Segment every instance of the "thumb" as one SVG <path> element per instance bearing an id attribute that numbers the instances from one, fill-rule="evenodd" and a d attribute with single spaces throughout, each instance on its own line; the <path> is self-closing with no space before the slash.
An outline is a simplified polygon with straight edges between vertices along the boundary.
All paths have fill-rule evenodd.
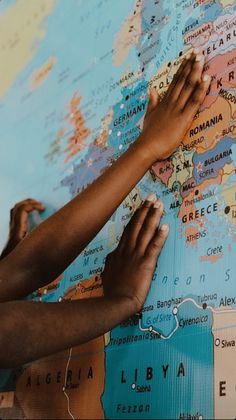
<path id="1" fill-rule="evenodd" d="M 159 100 L 159 96 L 155 88 L 151 87 L 149 91 L 149 101 L 147 111 L 147 113 L 149 113 L 153 111 L 157 105 Z"/>

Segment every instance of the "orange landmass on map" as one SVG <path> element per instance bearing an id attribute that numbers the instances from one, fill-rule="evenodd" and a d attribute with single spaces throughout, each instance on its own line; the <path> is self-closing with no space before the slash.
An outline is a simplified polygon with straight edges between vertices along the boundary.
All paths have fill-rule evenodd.
<path id="1" fill-rule="evenodd" d="M 205 255 L 200 257 L 200 261 L 205 262 L 209 262 L 214 263 L 216 262 L 223 257 L 223 253 L 221 253 L 217 255 L 213 255 L 209 256 Z"/>
<path id="2" fill-rule="evenodd" d="M 199 234 L 199 228 L 197 227 L 190 226 L 186 228 L 185 232 L 185 236 L 187 237 L 191 235 L 195 238 L 195 236 L 198 232 Z M 193 246 L 197 246 L 197 239 L 194 239 L 191 241 L 191 245 Z"/>
<path id="3" fill-rule="evenodd" d="M 90 129 L 86 127 L 85 120 L 82 113 L 78 108 L 80 104 L 82 98 L 75 93 L 72 98 L 69 105 L 69 115 L 68 117 L 69 123 L 73 125 L 74 131 L 72 135 L 68 140 L 68 146 L 65 150 L 66 156 L 64 162 L 66 163 L 72 158 L 86 146 L 86 142 L 88 138 L 91 133 Z"/>
<path id="4" fill-rule="evenodd" d="M 94 139 L 93 144 L 99 147 L 104 148 L 107 146 L 107 140 L 109 136 L 109 127 L 112 122 L 113 116 L 114 113 L 112 107 L 107 114 L 102 120 L 101 125 L 100 134 Z"/>
<path id="5" fill-rule="evenodd" d="M 56 58 L 55 57 L 51 57 L 40 67 L 42 68 L 37 69 L 32 75 L 31 83 L 32 89 L 35 89 L 39 87 L 47 78 L 49 74 L 52 70 L 56 62 Z"/>
<path id="6" fill-rule="evenodd" d="M 101 398 L 104 388 L 105 374 L 104 335 L 87 343 L 40 360 L 27 367 L 17 381 L 15 395 L 19 402 L 25 414 L 26 418 L 43 419 L 69 419 L 73 418 L 80 419 L 103 419 L 104 415 L 101 402 Z M 86 298 L 90 298 L 102 295 L 101 281 L 98 277 L 94 277 L 84 281 L 79 285 L 71 288 L 65 296 L 66 300 L 74 300 Z M 63 323 L 61 327 L 63 330 Z"/>
<path id="7" fill-rule="evenodd" d="M 212 106 L 199 113 L 197 117 L 194 121 L 190 129 L 187 133 L 183 140 L 183 144 L 189 148 L 194 147 L 199 155 L 200 154 L 204 153 L 208 150 L 212 150 L 224 135 L 224 130 L 228 127 L 228 123 L 230 119 L 231 114 L 230 110 L 230 106 L 226 100 L 219 96 Z"/>
<path id="8" fill-rule="evenodd" d="M 44 295 L 55 290 L 58 286 L 58 285 L 61 280 L 63 275 L 59 275 L 54 281 L 53 280 L 50 284 L 39 289 L 38 288 L 37 295 L 40 298 Z"/>
<path id="9" fill-rule="evenodd" d="M 196 209 L 195 203 L 196 197 L 195 193 L 197 188 L 199 192 L 198 195 L 199 198 L 204 191 L 204 190 L 211 186 L 213 182 L 212 178 L 206 180 L 200 185 L 196 187 L 196 189 L 192 190 L 183 200 L 182 204 L 179 211 L 178 217 L 182 219 L 185 215 L 191 213 L 195 213 Z M 221 183 L 222 175 L 222 171 L 219 171 L 218 177 L 214 178 L 214 186 L 215 184 L 219 184 Z M 203 219 L 202 217 L 202 219 L 198 219 L 194 220 L 194 225 L 198 226 L 202 228 L 204 226 Z M 186 228 L 185 232 L 187 233 L 186 230 L 189 229 L 189 225 L 193 225 L 193 221 L 189 221 L 189 218 L 186 222 Z"/>
<path id="10" fill-rule="evenodd" d="M 226 90 L 236 87 L 236 74 L 235 70 L 236 60 L 236 48 L 224 54 L 220 54 L 215 57 L 206 64 L 205 69 L 206 73 L 210 75 L 212 78 L 210 93 L 207 96 L 204 102 L 203 106 L 208 108 L 217 100 L 219 92 L 223 89 Z"/>

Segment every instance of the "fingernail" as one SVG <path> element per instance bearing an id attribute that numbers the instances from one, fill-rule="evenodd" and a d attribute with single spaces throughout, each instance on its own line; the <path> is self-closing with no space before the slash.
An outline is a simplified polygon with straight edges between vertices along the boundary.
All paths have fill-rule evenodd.
<path id="1" fill-rule="evenodd" d="M 209 81 L 211 77 L 209 75 L 205 74 L 204 76 L 203 74 L 202 81 L 204 82 L 208 82 Z"/>
<path id="2" fill-rule="evenodd" d="M 159 209 L 160 208 L 162 203 L 160 201 L 156 201 L 153 206 L 154 208 Z"/>
<path id="3" fill-rule="evenodd" d="M 167 232 L 169 231 L 169 225 L 165 224 L 161 226 L 161 231 L 166 233 Z"/>
<path id="4" fill-rule="evenodd" d="M 145 201 L 154 202 L 156 201 L 156 196 L 153 192 L 152 194 L 149 194 L 146 199 Z"/>
<path id="5" fill-rule="evenodd" d="M 201 50 L 197 47 L 193 49 L 193 53 L 197 55 L 198 55 L 200 51 Z"/>
<path id="6" fill-rule="evenodd" d="M 191 56 L 191 53 L 189 53 L 186 55 L 186 59 L 189 60 Z"/>
<path id="7" fill-rule="evenodd" d="M 196 62 L 200 62 L 203 61 L 204 57 L 202 54 L 198 54 L 195 59 Z"/>

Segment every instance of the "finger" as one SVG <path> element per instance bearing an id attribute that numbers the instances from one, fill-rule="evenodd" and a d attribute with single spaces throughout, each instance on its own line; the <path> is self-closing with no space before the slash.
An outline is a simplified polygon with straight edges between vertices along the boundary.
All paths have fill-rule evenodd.
<path id="1" fill-rule="evenodd" d="M 191 54 L 190 58 L 186 61 L 186 65 L 178 75 L 176 79 L 176 83 L 169 97 L 169 99 L 171 102 L 175 102 L 178 100 L 180 93 L 182 90 L 191 71 L 196 57 L 195 54 Z"/>
<path id="2" fill-rule="evenodd" d="M 43 204 L 38 202 L 33 202 L 35 203 L 30 203 L 27 205 L 21 207 L 23 211 L 27 212 L 28 213 L 29 213 L 36 210 L 40 212 L 41 212 L 45 210 L 45 208 Z"/>
<path id="3" fill-rule="evenodd" d="M 20 215 L 20 218 L 18 228 L 18 235 L 19 239 L 23 239 L 25 237 L 29 230 L 28 215 L 26 212 L 22 212 Z"/>
<path id="4" fill-rule="evenodd" d="M 183 114 L 185 114 L 187 119 L 188 118 L 191 122 L 197 112 L 202 103 L 203 103 L 211 83 L 211 77 L 208 75 L 204 75 L 201 82 L 198 85 L 194 92 L 190 97 L 183 111 Z"/>
<path id="5" fill-rule="evenodd" d="M 141 255 L 145 254 L 146 249 L 149 243 L 152 239 L 160 222 L 163 213 L 164 207 L 162 202 L 158 201 L 150 209 L 147 215 L 140 231 L 139 235 L 137 239 L 137 243 L 136 248 L 137 252 Z"/>
<path id="6" fill-rule="evenodd" d="M 13 209 L 13 210 L 19 207 L 24 206 L 30 204 L 40 204 L 44 209 L 44 205 L 39 201 L 34 199 L 29 198 L 24 200 L 23 200 L 17 203 L 16 204 Z"/>
<path id="7" fill-rule="evenodd" d="M 22 212 L 23 211 L 30 212 L 36 210 L 37 210 L 40 212 L 45 210 L 45 206 L 42 203 L 35 200 L 32 200 L 30 201 L 27 200 L 23 202 L 17 204 L 13 210 L 14 213 Z"/>
<path id="8" fill-rule="evenodd" d="M 11 235 L 12 235 L 19 240 L 21 240 L 24 238 L 28 231 L 28 213 L 23 211 L 24 212 L 19 212 L 15 214 L 14 218 L 11 225 Z"/>
<path id="9" fill-rule="evenodd" d="M 190 64 L 192 61 L 194 57 L 192 53 L 188 59 L 184 58 L 182 62 L 174 76 L 172 81 L 166 93 L 166 97 L 170 97 L 172 94 L 183 72 L 186 68 L 186 66 Z"/>
<path id="10" fill-rule="evenodd" d="M 156 264 L 157 259 L 159 256 L 161 252 L 169 233 L 169 227 L 168 225 L 164 225 L 158 230 L 156 230 L 156 232 L 153 238 L 150 242 L 145 255 L 148 260 L 149 258 L 149 262 L 153 264 Z"/>
<path id="11" fill-rule="evenodd" d="M 149 113 L 153 111 L 157 105 L 159 100 L 159 96 L 155 88 L 151 87 L 149 91 L 149 101 L 147 111 L 147 113 Z"/>
<path id="12" fill-rule="evenodd" d="M 184 108 L 188 100 L 195 90 L 197 85 L 201 82 L 202 78 L 202 74 L 205 60 L 203 55 L 197 55 L 195 61 L 189 74 L 179 95 L 178 102 L 178 106 L 181 110 L 182 109 Z"/>
<path id="13" fill-rule="evenodd" d="M 26 233 L 28 232 L 28 218 L 30 213 L 34 211 L 38 211 L 40 212 L 44 210 L 44 208 L 42 204 L 38 202 L 33 202 L 35 203 L 27 204 L 21 204 L 21 206 L 17 207 L 13 213 L 13 216 L 11 222 L 11 229 L 16 232 L 18 236 L 22 230 Z"/>
<path id="14" fill-rule="evenodd" d="M 150 208 L 156 201 L 156 195 L 154 194 L 150 194 L 146 199 L 139 209 L 138 209 L 125 228 L 118 247 L 121 252 L 124 249 L 132 249 L 135 247 L 137 238 L 144 221 L 148 212 Z"/>

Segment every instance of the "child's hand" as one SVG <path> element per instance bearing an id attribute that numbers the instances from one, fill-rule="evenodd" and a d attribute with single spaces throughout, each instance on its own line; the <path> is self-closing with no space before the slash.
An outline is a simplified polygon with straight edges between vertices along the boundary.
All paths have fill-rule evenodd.
<path id="1" fill-rule="evenodd" d="M 128 299 L 132 303 L 133 313 L 140 311 L 145 301 L 157 263 L 157 259 L 160 253 L 168 235 L 169 229 L 167 225 L 163 225 L 160 229 L 158 228 L 163 211 L 163 204 L 156 200 L 155 196 L 151 195 L 137 211 L 125 229 L 117 249 L 108 255 L 106 262 L 105 269 L 102 275 L 105 298 L 121 298 Z"/>
<path id="2" fill-rule="evenodd" d="M 5 258 L 24 238 L 27 234 L 29 230 L 28 221 L 30 213 L 36 210 L 40 212 L 44 211 L 45 209 L 42 203 L 33 199 L 26 199 L 16 204 L 11 210 L 10 215 L 10 222 L 9 237 L 7 243 L 4 248 L 0 256 L 0 260 L 1 259 Z"/>
<path id="3" fill-rule="evenodd" d="M 165 96 L 162 101 L 158 104 L 158 95 L 155 89 L 151 89 L 148 110 L 144 122 L 144 128 L 139 140 L 151 154 L 153 161 L 166 159 L 174 152 L 179 145 L 187 131 L 191 125 L 194 117 L 204 100 L 210 84 L 211 80 L 207 74 L 203 76 L 204 56 L 192 54 L 188 60 L 184 60 L 173 80 Z"/>
<path id="4" fill-rule="evenodd" d="M 10 239 L 14 240 L 17 243 L 21 241 L 25 237 L 28 232 L 28 219 L 30 213 L 36 210 L 40 212 L 44 211 L 45 209 L 42 203 L 33 199 L 26 199 L 18 203 L 17 203 L 11 211 L 10 220 Z"/>

